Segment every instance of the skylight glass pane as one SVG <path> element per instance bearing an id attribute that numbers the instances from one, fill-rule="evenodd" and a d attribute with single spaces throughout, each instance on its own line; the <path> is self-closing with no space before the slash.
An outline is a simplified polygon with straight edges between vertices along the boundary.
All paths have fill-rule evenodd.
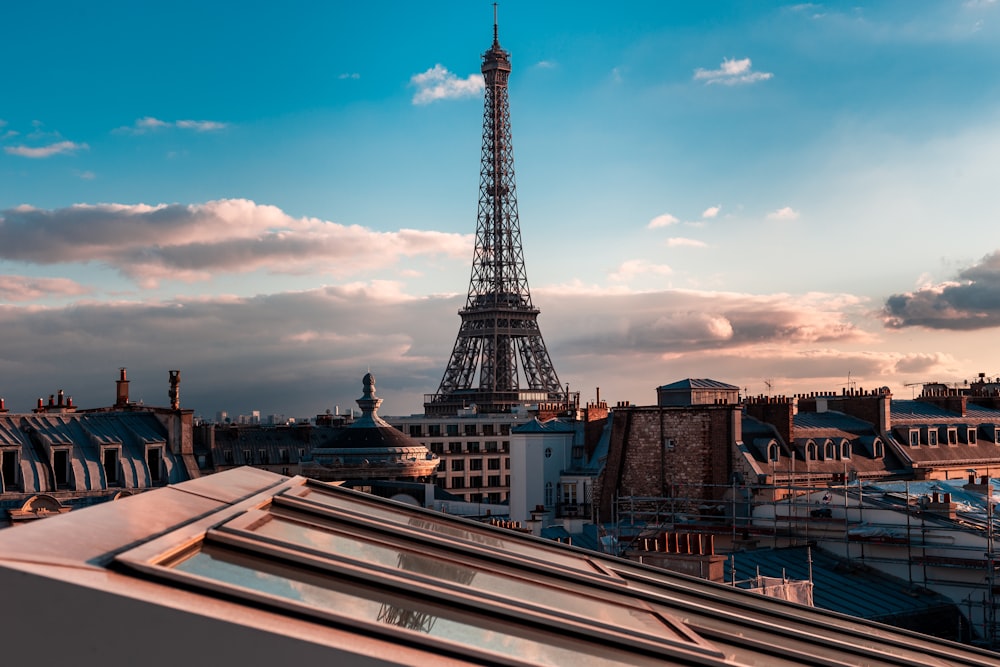
<path id="1" fill-rule="evenodd" d="M 491 572 L 482 565 L 465 565 L 429 552 L 423 554 L 348 534 L 298 522 L 274 515 L 266 515 L 248 527 L 251 532 L 318 551 L 327 555 L 344 557 L 359 561 L 364 565 L 374 565 L 429 577 L 446 585 L 457 585 L 575 616 L 585 620 L 601 622 L 611 626 L 660 638 L 681 639 L 650 611 L 636 607 L 611 593 L 600 599 L 548 585 L 537 576 L 531 581 L 508 574 Z"/>
<path id="2" fill-rule="evenodd" d="M 561 666 L 568 665 L 580 666 L 619 664 L 663 664 L 648 656 L 579 640 L 567 639 L 531 628 L 515 626 L 495 618 L 482 618 L 466 613 L 452 612 L 445 607 L 436 607 L 359 586 L 327 576 L 315 574 L 266 559 L 243 554 L 226 548 L 204 543 L 200 549 L 167 565 L 177 571 L 204 578 L 270 597 L 286 600 L 307 610 L 316 609 L 345 619 L 379 625 L 386 625 L 491 652 L 506 655 L 532 664 Z"/>
<path id="3" fill-rule="evenodd" d="M 511 552 L 545 562 L 593 573 L 597 570 L 584 558 L 511 540 L 504 540 L 491 532 L 474 530 L 446 520 L 437 521 L 430 518 L 420 517 L 383 507 L 374 503 L 363 503 L 346 495 L 306 487 L 294 493 L 295 497 L 333 508 L 360 513 L 385 521 L 410 526 L 419 530 L 429 531 L 471 542 L 492 550 Z"/>

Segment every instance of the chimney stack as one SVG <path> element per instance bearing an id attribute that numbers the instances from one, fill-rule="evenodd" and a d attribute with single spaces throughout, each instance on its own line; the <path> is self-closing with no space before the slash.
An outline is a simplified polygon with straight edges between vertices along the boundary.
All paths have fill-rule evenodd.
<path id="1" fill-rule="evenodd" d="M 126 407 L 129 403 L 129 382 L 127 379 L 125 367 L 120 367 L 120 379 L 116 383 L 116 401 L 114 407 L 119 408 Z"/>
<path id="2" fill-rule="evenodd" d="M 180 370 L 170 370 L 169 373 L 170 388 L 168 394 L 170 399 L 171 409 L 175 410 L 179 409 L 179 394 L 180 374 Z"/>

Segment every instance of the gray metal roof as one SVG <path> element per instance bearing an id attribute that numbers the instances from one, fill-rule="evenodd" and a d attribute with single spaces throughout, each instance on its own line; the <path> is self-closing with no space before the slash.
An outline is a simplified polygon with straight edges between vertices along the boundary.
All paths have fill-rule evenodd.
<path id="1" fill-rule="evenodd" d="M 722 382 L 710 379 L 693 379 L 690 378 L 657 387 L 658 390 L 675 390 L 698 389 L 729 390 L 739 390 L 739 387 Z"/>

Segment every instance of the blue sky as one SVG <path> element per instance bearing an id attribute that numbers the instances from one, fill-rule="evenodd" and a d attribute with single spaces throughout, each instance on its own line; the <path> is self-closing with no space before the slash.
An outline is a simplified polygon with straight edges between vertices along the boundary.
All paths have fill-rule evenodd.
<path id="1" fill-rule="evenodd" d="M 165 405 L 168 369 L 182 369 L 181 403 L 202 413 L 263 411 L 298 416 L 352 406 L 368 368 L 375 372 L 386 415 L 419 411 L 423 394 L 436 390 L 456 334 L 472 256 L 482 117 L 480 56 L 492 40 L 492 3 L 454 2 L 28 3 L 6 5 L 0 92 L 0 395 L 17 411 L 62 388 L 84 407 L 111 403 L 118 367 L 128 366 L 135 399 Z M 709 377 L 739 385 L 751 394 L 891 387 L 897 396 L 911 397 L 910 383 L 1000 375 L 1000 239 L 995 222 L 1000 146 L 1000 3 L 993 1 L 838 3 L 722 2 L 511 2 L 499 5 L 500 42 L 512 54 L 511 107 L 520 215 L 528 274 L 541 328 L 560 379 L 589 398 L 653 403 L 655 386 L 687 377 Z"/>

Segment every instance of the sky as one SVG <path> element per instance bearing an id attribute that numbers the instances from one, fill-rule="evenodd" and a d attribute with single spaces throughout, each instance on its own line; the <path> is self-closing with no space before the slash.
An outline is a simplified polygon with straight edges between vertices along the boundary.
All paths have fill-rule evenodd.
<path id="1" fill-rule="evenodd" d="M 112 404 L 119 367 L 128 367 L 132 400 L 167 406 L 168 370 L 181 369 L 180 404 L 210 419 L 219 411 L 303 417 L 355 407 L 366 371 L 375 374 L 383 415 L 420 413 L 424 394 L 436 391 L 457 334 L 469 281 L 476 221 L 483 108 L 481 55 L 492 43 L 493 5 L 483 0 L 415 2 L 75 2 L 5 3 L 0 75 L 0 395 L 12 411 L 27 411 L 60 388 L 83 408 Z M 527 274 L 542 334 L 560 380 L 587 400 L 654 404 L 656 387 L 686 378 L 707 378 L 738 385 L 746 396 L 889 387 L 899 399 L 919 394 L 919 384 L 1000 376 L 1000 229 L 996 224 L 1000 141 L 1000 1 L 903 0 L 865 3 L 504 1 L 498 7 L 500 45 L 511 53 L 510 103 L 519 214 Z"/>

